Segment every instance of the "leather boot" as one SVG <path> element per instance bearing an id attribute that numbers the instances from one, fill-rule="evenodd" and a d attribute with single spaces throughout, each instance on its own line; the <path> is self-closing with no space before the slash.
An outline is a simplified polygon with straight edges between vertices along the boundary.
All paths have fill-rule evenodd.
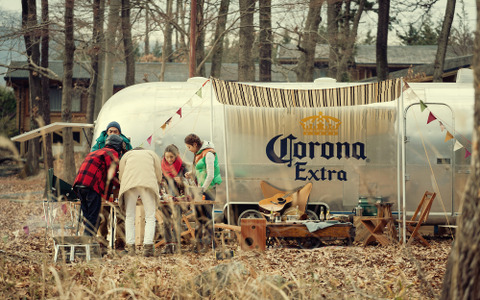
<path id="1" fill-rule="evenodd" d="M 155 253 L 155 251 L 154 244 L 144 244 L 143 247 L 144 248 L 143 252 L 143 256 L 146 257 L 153 257 Z"/>
<path id="2" fill-rule="evenodd" d="M 127 251 L 125 251 L 128 256 L 135 256 L 136 254 L 136 248 L 135 244 L 127 244 L 125 250 Z"/>
<path id="3" fill-rule="evenodd" d="M 172 243 L 168 243 L 168 245 L 167 243 L 161 253 L 161 254 L 165 255 L 169 254 L 173 254 L 174 252 L 174 244 Z"/>

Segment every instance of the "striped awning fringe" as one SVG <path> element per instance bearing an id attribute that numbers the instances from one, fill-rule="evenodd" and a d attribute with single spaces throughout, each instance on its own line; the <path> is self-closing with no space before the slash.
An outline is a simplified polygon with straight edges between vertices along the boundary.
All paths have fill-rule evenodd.
<path id="1" fill-rule="evenodd" d="M 400 98 L 401 88 L 401 79 L 393 79 L 380 82 L 337 88 L 315 89 L 289 89 L 273 88 L 225 81 L 213 78 L 211 78 L 212 85 L 219 102 L 228 105 L 259 107 L 272 107 L 276 108 L 295 107 L 330 107 L 363 105 L 367 104 L 387 102 Z"/>

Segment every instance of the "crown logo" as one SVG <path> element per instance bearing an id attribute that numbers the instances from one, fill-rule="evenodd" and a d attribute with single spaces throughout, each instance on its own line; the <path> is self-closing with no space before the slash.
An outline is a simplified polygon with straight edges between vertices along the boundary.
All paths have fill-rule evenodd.
<path id="1" fill-rule="evenodd" d="M 338 135 L 338 129 L 342 122 L 338 119 L 330 116 L 325 116 L 321 111 L 318 115 L 307 117 L 301 120 L 300 124 L 302 125 L 303 129 L 303 135 L 320 135 L 327 136 Z"/>

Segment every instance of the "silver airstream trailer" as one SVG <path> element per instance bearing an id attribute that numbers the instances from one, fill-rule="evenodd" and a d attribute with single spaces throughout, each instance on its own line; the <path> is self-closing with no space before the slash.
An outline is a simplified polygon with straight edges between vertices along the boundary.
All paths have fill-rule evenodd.
<path id="1" fill-rule="evenodd" d="M 215 209 L 224 213 L 228 222 L 233 223 L 247 210 L 258 209 L 258 202 L 264 198 L 260 186 L 262 180 L 283 191 L 293 190 L 309 182 L 313 183 L 308 206 L 311 211 L 318 213 L 320 205 L 326 205 L 331 213 L 351 213 L 361 197 L 395 202 L 394 211 L 405 206 L 406 213 L 414 211 L 425 191 L 436 191 L 437 195 L 428 221 L 442 223 L 456 214 L 469 170 L 473 120 L 473 107 L 474 93 L 472 83 L 402 83 L 397 97 L 378 103 L 363 104 L 331 106 L 302 105 L 302 101 L 293 102 L 278 95 L 297 90 L 306 95 L 303 103 L 309 103 L 309 92 L 321 90 L 324 95 L 335 93 L 341 95 L 350 87 L 365 85 L 358 83 L 339 83 L 329 80 L 320 80 L 313 83 L 250 83 L 221 94 L 222 89 L 205 78 L 193 78 L 185 82 L 156 82 L 139 84 L 123 89 L 111 97 L 103 107 L 95 124 L 94 139 L 113 120 L 120 122 L 124 134 L 131 138 L 132 147 L 140 146 L 153 150 L 161 157 L 167 144 L 177 144 L 184 162 L 192 162 L 193 154 L 187 151 L 183 141 L 187 134 L 196 133 L 203 139 L 213 142 L 220 161 L 223 182 L 217 191 L 217 197 L 222 204 Z M 249 86 L 261 89 L 261 93 L 246 98 L 244 88 Z M 447 133 L 452 135 L 452 139 L 445 138 Z M 361 95 L 349 94 L 354 99 Z M 278 94 L 272 93 L 273 88 Z"/>

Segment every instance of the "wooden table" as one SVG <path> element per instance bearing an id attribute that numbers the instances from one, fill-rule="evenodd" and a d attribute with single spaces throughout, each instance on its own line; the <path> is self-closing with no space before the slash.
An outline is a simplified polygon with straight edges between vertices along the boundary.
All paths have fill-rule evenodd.
<path id="1" fill-rule="evenodd" d="M 305 224 L 300 222 L 296 223 L 297 222 L 291 223 L 283 222 L 281 223 L 267 223 L 267 237 L 276 237 L 281 238 L 285 237 L 300 238 L 305 238 L 312 237 L 320 239 L 342 239 L 346 240 L 347 244 L 352 244 L 355 234 L 355 229 L 352 223 L 336 223 L 328 227 L 311 232 L 310 233 Z"/>
<path id="2" fill-rule="evenodd" d="M 374 241 L 380 242 L 379 243 L 384 246 L 389 245 L 393 241 L 397 240 L 397 233 L 391 209 L 394 203 L 386 202 L 380 202 L 375 204 L 377 207 L 377 217 L 361 219 L 361 222 L 368 231 L 369 235 L 364 242 L 364 247 Z M 387 228 L 387 232 L 385 232 L 385 228 Z"/>

